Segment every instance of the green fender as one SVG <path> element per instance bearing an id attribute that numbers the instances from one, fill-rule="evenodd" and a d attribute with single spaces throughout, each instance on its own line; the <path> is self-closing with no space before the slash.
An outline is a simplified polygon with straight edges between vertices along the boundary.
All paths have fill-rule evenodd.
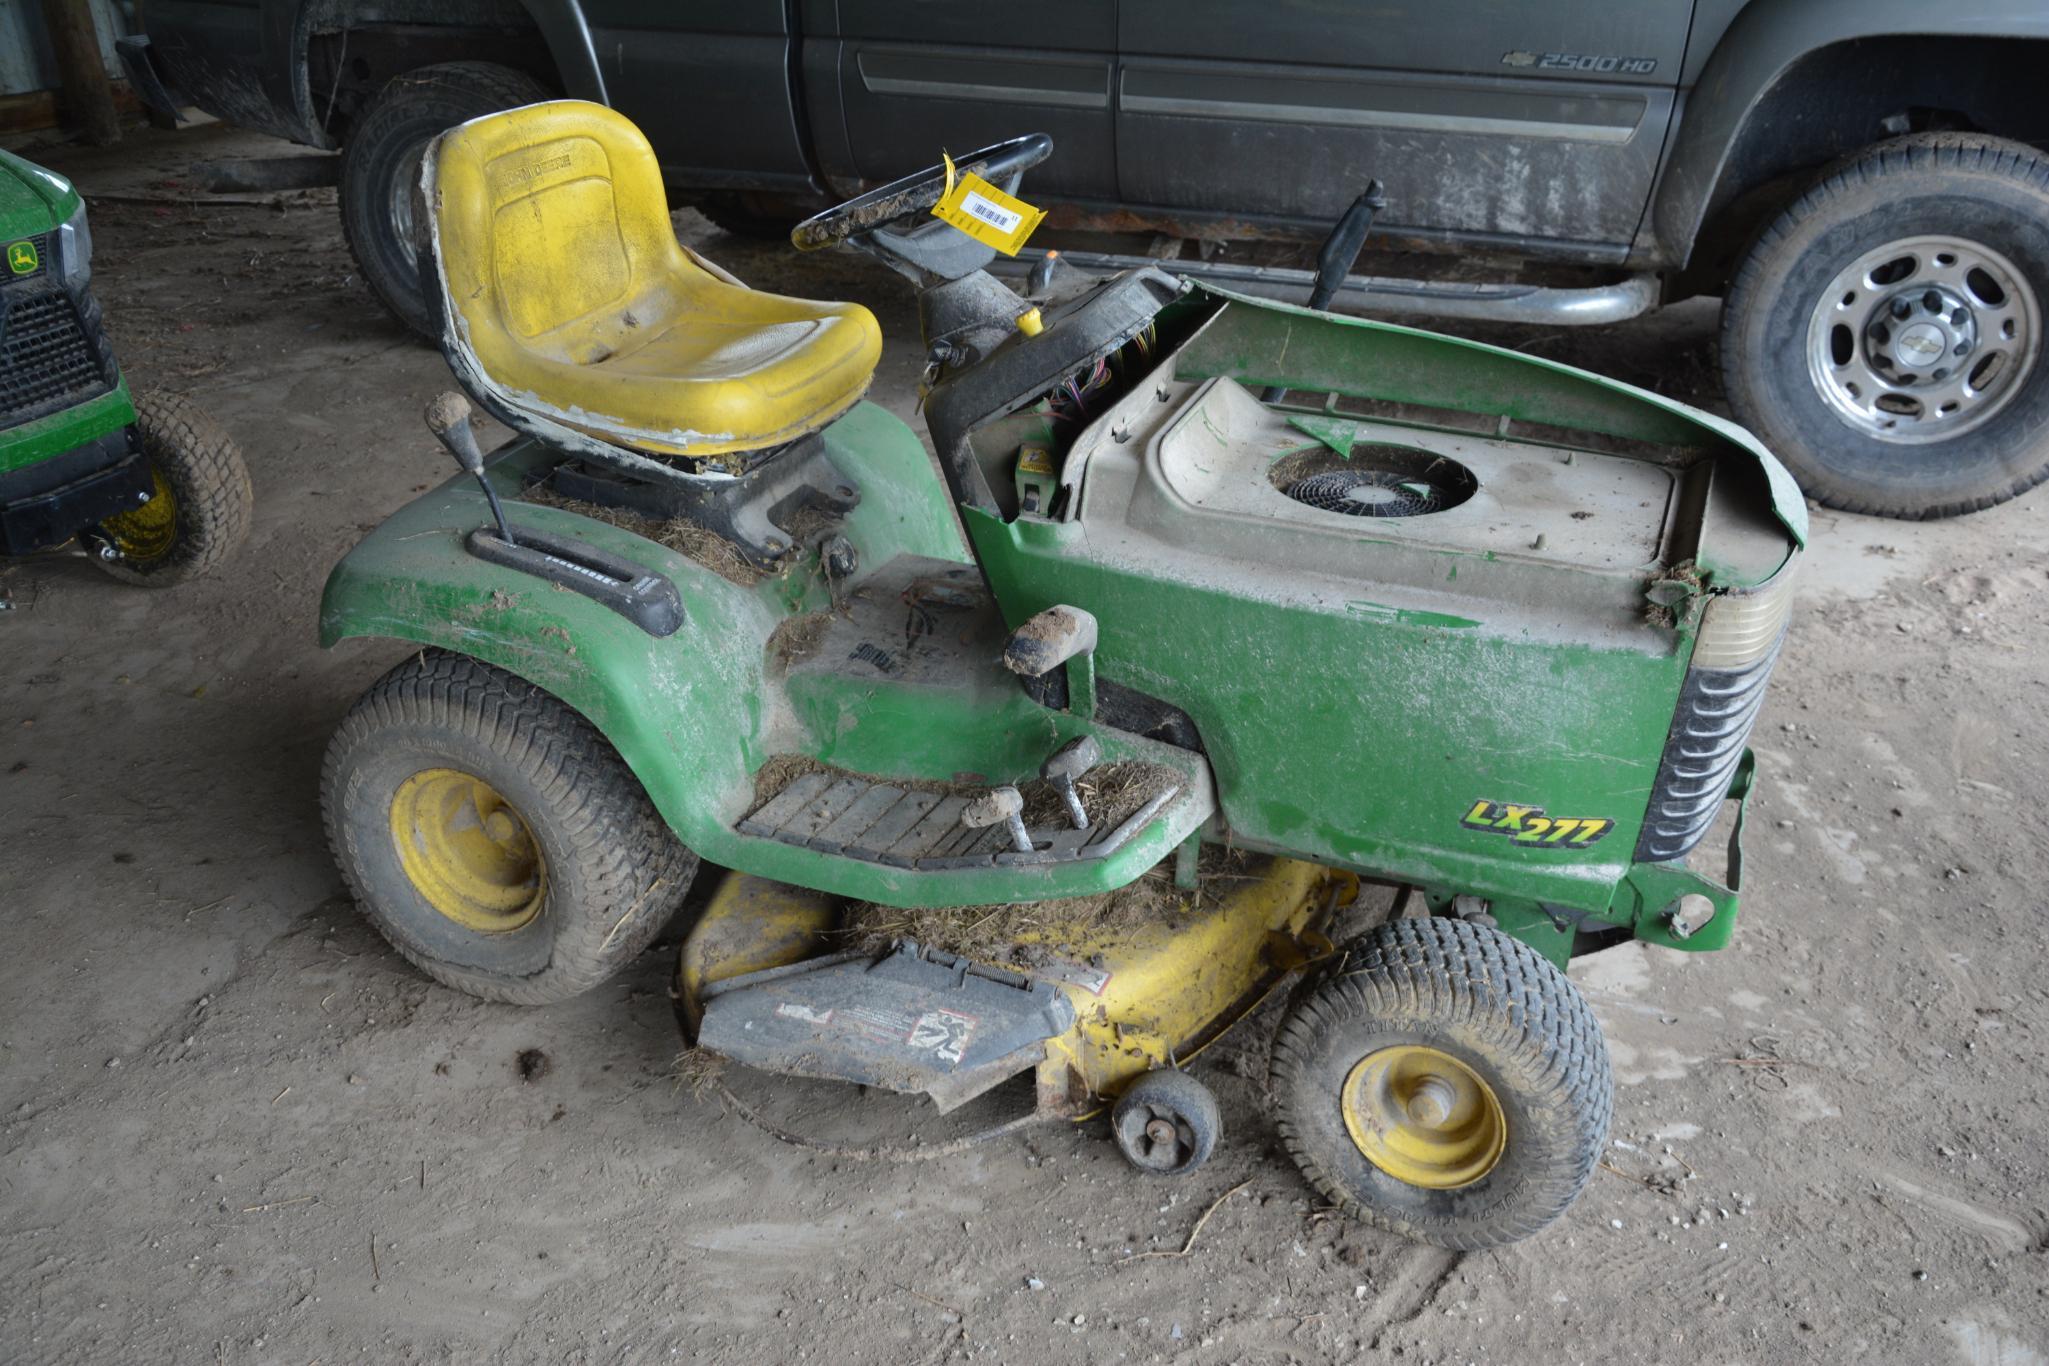
<path id="1" fill-rule="evenodd" d="M 905 906 L 1031 900 L 1108 890 L 1129 882 L 1172 852 L 1190 831 L 1162 823 L 1109 858 L 1042 868 L 911 872 L 736 834 L 731 825 L 752 806 L 752 775 L 769 757 L 787 752 L 818 756 L 825 743 L 806 711 L 834 710 L 793 699 L 769 667 L 767 643 L 781 620 L 831 603 L 814 560 L 751 586 L 730 582 L 695 561 L 630 532 L 558 509 L 513 500 L 529 471 L 558 457 L 523 439 L 494 452 L 486 467 L 513 524 L 575 537 L 669 575 L 681 595 L 686 621 L 674 635 L 658 640 L 588 597 L 483 562 L 465 551 L 463 539 L 490 516 L 475 481 L 459 474 L 398 510 L 341 560 L 327 580 L 319 621 L 323 646 L 353 637 L 384 637 L 449 650 L 498 666 L 541 688 L 587 718 L 617 750 L 679 838 L 702 857 L 742 871 L 847 896 Z M 871 404 L 861 404 L 824 434 L 837 464 L 863 488 L 863 500 L 842 529 L 865 565 L 878 565 L 899 554 L 968 563 L 959 527 L 923 446 L 903 423 Z M 1210 781 L 1198 756 L 1106 733 L 1106 753 L 1172 763 L 1205 795 Z M 1084 725 L 1060 713 L 1051 744 Z M 1046 714 L 1017 693 L 1018 707 Z"/>

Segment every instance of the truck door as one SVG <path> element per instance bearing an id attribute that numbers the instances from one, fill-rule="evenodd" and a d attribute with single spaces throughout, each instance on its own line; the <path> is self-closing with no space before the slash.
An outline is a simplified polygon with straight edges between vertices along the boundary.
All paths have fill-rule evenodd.
<path id="1" fill-rule="evenodd" d="M 817 189 L 810 172 L 791 81 L 791 39 L 783 0 L 595 0 L 583 7 L 610 104 L 639 124 L 658 155 L 667 183 L 695 188 L 761 188 L 801 193 Z"/>
<path id="2" fill-rule="evenodd" d="M 1329 223 L 1373 176 L 1382 181 L 1390 203 L 1379 223 L 1409 237 L 1488 241 L 1593 260 L 1620 259 L 1644 209 L 1672 111 L 1691 10 L 1690 0 L 1554 0 L 1538 5 L 1485 0 L 1388 3 L 1384 0 L 1268 0 L 1255 7 L 1227 0 L 1119 0 L 1118 166 L 1122 196 L 1132 205 Z"/>
<path id="3" fill-rule="evenodd" d="M 1023 7 L 942 0 L 838 0 L 838 74 L 846 138 L 844 154 L 856 179 L 883 182 L 935 164 L 942 148 L 956 155 L 1032 131 L 1052 134 L 1056 149 L 1052 160 L 1030 173 L 1028 198 L 1116 199 L 1115 131 L 1111 111 L 1116 6 L 1097 0 L 1051 0 Z M 820 155 L 829 177 L 844 174 L 828 138 L 820 137 Z"/>

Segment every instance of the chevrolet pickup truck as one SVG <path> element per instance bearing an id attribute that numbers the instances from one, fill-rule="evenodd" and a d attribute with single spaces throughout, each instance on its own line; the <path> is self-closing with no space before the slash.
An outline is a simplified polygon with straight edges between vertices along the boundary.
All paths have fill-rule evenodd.
<path id="1" fill-rule="evenodd" d="M 1556 323 L 1608 323 L 1693 294 L 1723 297 L 1722 359 L 1730 404 L 1825 505 L 1917 519 L 2002 503 L 2049 477 L 2049 368 L 2041 358 L 2049 280 L 2049 100 L 2037 74 L 2049 56 L 2049 7 L 2036 0 L 1994 0 L 1953 11 L 1907 0 L 1570 0 L 1507 7 L 1490 0 L 1265 0 L 1045 0 L 1030 7 L 921 0 L 145 0 L 143 34 L 121 45 L 134 84 L 163 113 L 185 100 L 229 121 L 342 153 L 341 214 L 365 279 L 403 321 L 426 326 L 411 244 L 411 188 L 425 143 L 459 120 L 557 95 L 601 101 L 630 116 L 652 139 L 672 193 L 732 231 L 765 231 L 956 150 L 1044 130 L 1061 150 L 1033 185 L 1054 230 L 1116 234 L 1180 272 L 1259 292 L 1306 292 L 1309 272 L 1269 263 L 1278 244 L 1320 236 L 1371 176 L 1387 189 L 1373 244 L 1400 271 L 1355 274 L 1338 299 L 1349 308 Z M 1068 252 L 1071 263 L 1117 265 L 1116 252 Z"/>

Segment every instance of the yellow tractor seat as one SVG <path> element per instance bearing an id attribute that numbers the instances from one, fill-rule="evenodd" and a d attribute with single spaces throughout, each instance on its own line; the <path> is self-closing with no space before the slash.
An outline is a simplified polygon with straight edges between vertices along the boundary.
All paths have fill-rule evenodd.
<path id="1" fill-rule="evenodd" d="M 752 290 L 676 242 L 657 159 L 633 123 L 603 105 L 565 99 L 475 119 L 441 135 L 428 150 L 421 183 L 433 269 L 424 286 L 439 292 L 445 352 L 473 396 L 528 430 L 549 436 L 565 429 L 640 452 L 703 457 L 769 448 L 823 427 L 861 398 L 880 356 L 880 329 L 861 305 L 800 300 Z"/>

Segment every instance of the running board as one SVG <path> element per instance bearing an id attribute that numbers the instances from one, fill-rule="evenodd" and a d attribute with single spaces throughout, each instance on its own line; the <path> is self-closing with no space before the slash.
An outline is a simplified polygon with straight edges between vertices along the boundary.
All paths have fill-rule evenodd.
<path id="1" fill-rule="evenodd" d="M 1639 273 L 1608 285 L 1566 288 L 1499 282 L 1457 282 L 1356 275 L 1344 277 L 1332 308 L 1529 324 L 1588 326 L 1625 321 L 1650 311 L 1659 300 L 1659 281 L 1653 273 Z M 1213 261 L 1167 260 L 1146 256 L 1062 250 L 1058 261 L 1089 274 L 1110 274 L 1138 268 L 1153 268 L 1246 294 L 1297 304 L 1305 303 L 1316 280 L 1312 270 Z M 1045 259 L 1046 251 L 1028 248 L 989 267 L 994 274 L 1026 276 Z"/>
<path id="2" fill-rule="evenodd" d="M 967 826 L 961 817 L 978 791 L 955 793 L 918 791 L 858 776 L 815 772 L 801 775 L 735 825 L 736 832 L 866 862 L 921 871 L 1041 865 L 1095 859 L 1113 854 L 1137 835 L 1181 793 L 1180 775 L 1162 767 L 1151 777 L 1156 790 L 1116 825 L 1099 820 L 1083 831 L 1049 824 L 1027 826 L 1032 850 L 1015 849 L 1005 825 Z"/>

